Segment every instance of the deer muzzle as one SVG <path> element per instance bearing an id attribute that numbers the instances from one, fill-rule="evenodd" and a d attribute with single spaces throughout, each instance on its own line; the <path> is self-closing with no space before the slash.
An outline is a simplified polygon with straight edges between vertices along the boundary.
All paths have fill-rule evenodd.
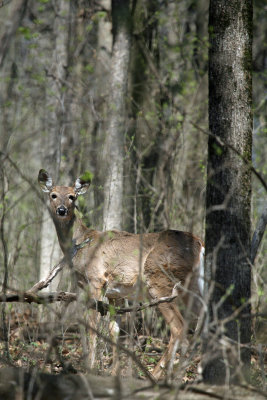
<path id="1" fill-rule="evenodd" d="M 62 205 L 58 207 L 56 211 L 57 215 L 62 216 L 67 216 L 68 213 L 68 209 L 64 206 Z"/>

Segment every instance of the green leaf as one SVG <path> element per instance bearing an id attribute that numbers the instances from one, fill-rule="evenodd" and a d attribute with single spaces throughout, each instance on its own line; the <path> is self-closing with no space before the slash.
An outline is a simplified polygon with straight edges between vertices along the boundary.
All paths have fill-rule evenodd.
<path id="1" fill-rule="evenodd" d="M 115 315 L 116 315 L 116 310 L 114 306 L 110 304 L 109 305 L 109 309 L 110 317 L 111 317 Z"/>
<path id="2" fill-rule="evenodd" d="M 81 181 L 87 182 L 91 182 L 93 178 L 93 174 L 89 171 L 88 170 L 86 171 L 81 175 L 83 176 L 80 176 Z"/>

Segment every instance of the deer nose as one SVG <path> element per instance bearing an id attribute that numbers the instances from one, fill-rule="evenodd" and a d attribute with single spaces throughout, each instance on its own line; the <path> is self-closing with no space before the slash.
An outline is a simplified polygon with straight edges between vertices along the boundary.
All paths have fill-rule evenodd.
<path id="1" fill-rule="evenodd" d="M 67 208 L 64 206 L 62 205 L 58 207 L 56 212 L 57 212 L 58 215 L 62 216 L 66 216 L 68 212 Z"/>

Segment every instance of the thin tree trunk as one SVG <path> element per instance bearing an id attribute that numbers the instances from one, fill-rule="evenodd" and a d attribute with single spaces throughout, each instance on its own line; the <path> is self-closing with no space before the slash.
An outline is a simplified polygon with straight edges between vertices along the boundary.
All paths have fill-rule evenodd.
<path id="1" fill-rule="evenodd" d="M 64 91 L 63 89 L 66 76 L 67 58 L 68 53 L 67 49 L 68 37 L 68 21 L 70 1 L 61 0 L 56 3 L 56 12 L 53 35 L 55 39 L 55 45 L 52 57 L 51 67 L 48 71 L 48 80 L 46 106 L 47 113 L 46 116 L 46 133 L 44 147 L 43 166 L 41 167 L 48 169 L 53 176 L 54 180 L 58 181 L 61 153 L 61 139 L 64 128 L 63 117 L 65 109 L 64 100 Z M 47 210 L 44 211 L 43 220 L 41 231 L 40 271 L 40 279 L 46 278 L 51 268 L 57 263 L 61 256 L 61 252 L 53 223 Z M 58 281 L 54 281 L 50 289 L 55 291 Z"/>
<path id="2" fill-rule="evenodd" d="M 104 193 L 105 197 L 103 215 L 103 224 L 105 230 L 114 229 L 121 229 L 122 225 L 123 184 L 124 142 L 125 130 L 126 132 L 125 121 L 125 107 L 127 92 L 127 83 L 130 53 L 130 21 L 129 0 L 113 0 L 112 5 L 113 27 L 113 45 L 111 65 L 111 74 L 108 121 L 107 125 L 105 147 L 104 151 L 106 176 L 104 187 Z"/>
<path id="3" fill-rule="evenodd" d="M 251 320 L 250 316 L 250 287 L 251 281 L 250 244 L 251 177 L 251 173 L 241 158 L 227 147 L 222 148 L 214 137 L 210 137 L 209 142 L 207 195 L 206 200 L 206 261 L 207 277 L 211 283 L 215 282 L 210 305 L 210 322 L 214 323 L 213 334 L 206 343 L 207 358 L 203 376 L 206 381 L 214 383 L 222 383 L 239 379 L 250 363 Z M 251 160 L 252 128 L 252 83 L 251 79 L 252 55 L 252 0 L 234 0 L 230 2 L 223 0 L 211 0 L 209 22 L 210 43 L 209 60 L 209 125 L 211 133 L 234 147 L 249 161 Z M 222 322 L 225 318 L 229 319 L 226 323 Z M 238 314 L 232 318 L 233 312 Z M 241 312 L 237 313 L 240 306 Z"/>
<path id="4" fill-rule="evenodd" d="M 106 10 L 106 16 L 98 20 L 97 43 L 97 57 L 95 73 L 94 92 L 95 103 L 98 104 L 97 113 L 95 116 L 95 135 L 93 135 L 93 139 L 92 146 L 94 150 L 92 153 L 92 163 L 94 166 L 94 197 L 95 211 L 92 217 L 93 221 L 93 225 L 102 230 L 103 224 L 103 210 L 97 205 L 103 204 L 104 196 L 104 192 L 98 189 L 105 181 L 106 175 L 106 171 L 103 167 L 105 164 L 105 156 L 103 150 L 103 144 L 105 140 L 106 133 L 105 129 L 106 125 L 106 120 L 108 113 L 108 97 L 110 92 L 109 87 L 111 72 L 111 61 L 113 42 L 112 27 L 112 23 L 109 17 L 111 13 L 111 0 L 100 0 L 99 4 L 101 8 Z M 103 154 L 103 157 L 99 156 Z"/>

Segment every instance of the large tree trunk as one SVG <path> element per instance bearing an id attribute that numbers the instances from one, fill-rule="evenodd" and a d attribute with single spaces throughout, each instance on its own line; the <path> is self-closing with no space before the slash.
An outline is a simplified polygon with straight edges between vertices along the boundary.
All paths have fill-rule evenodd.
<path id="1" fill-rule="evenodd" d="M 63 0 L 59 0 L 56 5 L 56 13 L 54 24 L 54 29 L 53 33 L 55 40 L 55 45 L 51 63 L 51 67 L 48 71 L 48 90 L 46 102 L 46 131 L 44 147 L 43 162 L 42 167 L 48 170 L 52 174 L 55 181 L 58 180 L 61 155 L 61 140 L 64 128 L 63 120 L 64 112 L 64 98 L 65 94 L 63 89 L 66 76 L 67 58 L 68 53 L 67 49 L 68 37 L 68 21 L 70 2 Z M 54 225 L 48 211 L 44 211 L 41 233 L 40 271 L 40 279 L 44 279 L 48 274 L 53 266 L 59 261 L 61 253 Z M 50 286 L 50 290 L 54 290 L 58 284 L 58 280 L 54 280 Z"/>
<path id="2" fill-rule="evenodd" d="M 111 64 L 111 75 L 108 118 L 107 124 L 104 154 L 106 167 L 105 168 L 104 201 L 103 220 L 104 230 L 115 229 L 121 229 L 122 225 L 123 175 L 124 150 L 125 120 L 125 107 L 127 91 L 127 83 L 130 53 L 130 19 L 129 0 L 112 0 L 112 6 L 113 28 L 113 46 Z"/>
<path id="3" fill-rule="evenodd" d="M 204 380 L 211 382 L 223 383 L 227 380 L 237 380 L 239 373 L 245 372 L 250 362 L 250 350 L 249 346 L 251 338 L 250 297 L 251 272 L 250 267 L 250 246 L 251 174 L 247 165 L 237 152 L 250 164 L 251 161 L 252 127 L 252 83 L 251 79 L 252 41 L 252 0 L 234 0 L 230 2 L 223 0 L 211 0 L 210 5 L 209 29 L 210 37 L 209 66 L 209 126 L 211 134 L 209 141 L 207 198 L 206 199 L 206 270 L 209 283 L 214 286 L 209 309 L 210 323 L 217 321 L 213 328 L 213 334 L 206 343 L 206 364 L 204 368 Z M 221 145 L 214 135 L 223 141 L 227 145 Z M 240 312 L 232 317 L 240 306 Z M 226 317 L 228 322 L 222 322 Z M 233 146 L 235 151 L 228 147 Z"/>

